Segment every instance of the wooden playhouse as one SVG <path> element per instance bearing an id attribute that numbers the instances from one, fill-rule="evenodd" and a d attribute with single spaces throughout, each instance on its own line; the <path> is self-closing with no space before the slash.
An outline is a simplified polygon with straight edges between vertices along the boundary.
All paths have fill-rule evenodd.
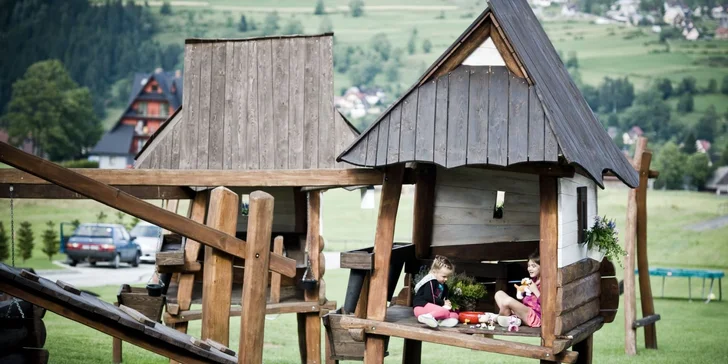
<path id="1" fill-rule="evenodd" d="M 145 169 L 210 171 L 210 176 L 219 176 L 229 172 L 244 177 L 226 185 L 239 201 L 237 224 L 225 231 L 245 240 L 247 236 L 247 197 L 252 191 L 262 190 L 274 196 L 273 237 L 282 236 L 282 244 L 270 242 L 273 250 L 297 261 L 296 278 L 272 277 L 267 313 L 297 313 L 302 362 L 320 362 L 320 313 L 335 307 L 336 303 L 328 301 L 325 294 L 323 240 L 320 235 L 320 189 L 362 182 L 360 169 L 350 169 L 348 164 L 335 162 L 336 154 L 357 137 L 357 132 L 333 106 L 333 35 L 269 37 L 239 40 L 187 39 L 185 46 L 185 86 L 183 106 L 154 135 L 137 157 L 136 168 Z M 179 249 L 171 252 L 163 251 L 156 257 L 159 271 L 175 272 L 168 290 L 164 322 L 185 332 L 189 321 L 207 318 L 202 335 L 227 344 L 229 331 L 228 316 L 240 315 L 243 263 L 224 254 L 210 254 L 193 241 L 188 241 Z M 191 213 L 192 218 L 204 223 L 209 191 L 197 187 Z M 212 304 L 217 307 L 234 305 L 229 311 L 215 315 L 207 306 Z M 380 175 L 374 175 L 365 183 L 381 184 Z M 203 303 L 203 310 L 191 310 L 190 305 Z M 305 184 L 313 178 L 318 180 L 317 188 Z M 308 287 L 302 284 L 308 270 Z M 209 278 L 214 284 L 202 283 Z"/>
<path id="2" fill-rule="evenodd" d="M 400 99 L 395 102 L 336 159 L 360 166 L 381 169 L 385 172 L 373 251 L 342 254 L 342 264 L 366 276 L 364 283 L 348 290 L 359 291 L 357 303 L 324 318 L 333 359 L 362 359 L 368 363 L 382 363 L 389 337 L 405 338 L 403 363 L 419 363 L 422 341 L 538 359 L 545 362 L 591 362 L 592 334 L 604 324 L 613 320 L 620 300 L 613 266 L 608 260 L 596 261 L 581 243 L 583 230 L 598 216 L 597 187 L 603 187 L 602 176 L 609 172 L 634 189 L 638 184 L 638 175 L 601 126 L 577 88 L 526 0 L 490 0 L 488 7 Z M 488 331 L 463 327 L 433 330 L 418 325 L 411 312 L 411 295 L 408 287 L 395 298 L 387 283 L 401 258 L 393 247 L 394 228 L 405 167 L 415 169 L 416 188 L 412 239 L 416 256 L 405 263 L 405 285 L 410 287 L 413 273 L 437 253 L 455 260 L 457 268 L 490 284 L 487 291 L 508 290 L 508 282 L 526 277 L 523 262 L 531 252 L 540 251 L 542 282 L 542 328 L 521 328 L 520 332 Z M 540 336 L 540 346 L 506 340 L 512 336 Z M 502 59 L 494 61 L 482 53 L 491 40 Z M 480 308 L 494 308 L 491 297 Z M 353 255 L 364 258 L 347 265 Z"/>

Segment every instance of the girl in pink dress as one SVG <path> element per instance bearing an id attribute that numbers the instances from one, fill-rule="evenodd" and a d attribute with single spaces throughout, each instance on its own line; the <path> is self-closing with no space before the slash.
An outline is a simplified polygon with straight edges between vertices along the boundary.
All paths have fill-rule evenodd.
<path id="1" fill-rule="evenodd" d="M 540 282 L 540 259 L 538 251 L 529 256 L 528 265 L 527 269 L 532 282 L 528 287 L 532 294 L 523 298 L 522 303 L 502 291 L 496 292 L 495 297 L 496 303 L 500 310 L 498 314 L 498 323 L 504 327 L 508 327 L 511 320 L 511 316 L 517 316 L 518 319 L 530 327 L 541 327 Z M 520 321 L 515 324 L 520 326 Z"/>

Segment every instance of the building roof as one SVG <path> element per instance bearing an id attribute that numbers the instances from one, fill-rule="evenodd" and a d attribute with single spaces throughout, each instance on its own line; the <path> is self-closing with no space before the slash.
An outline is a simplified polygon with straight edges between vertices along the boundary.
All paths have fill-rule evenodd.
<path id="1" fill-rule="evenodd" d="M 133 102 L 137 99 L 151 98 L 157 100 L 161 97 L 168 102 L 172 109 L 176 109 L 182 104 L 183 92 L 183 80 L 180 74 L 178 78 L 176 72 L 170 72 L 161 71 L 152 73 L 136 73 L 132 85 L 132 90 L 125 110 L 124 115 L 133 115 Z M 152 80 L 156 80 L 163 92 L 162 95 L 145 95 L 142 89 Z M 173 86 L 177 92 L 171 92 Z"/>
<path id="2" fill-rule="evenodd" d="M 90 152 L 91 155 L 128 155 L 134 134 L 134 125 L 127 125 L 121 124 L 116 126 L 107 132 Z"/>
<path id="3" fill-rule="evenodd" d="M 603 173 L 611 171 L 630 187 L 638 186 L 638 175 L 605 131 L 572 80 L 554 48 L 526 0 L 489 0 L 489 6 L 402 97 L 393 104 L 336 159 L 358 165 L 372 167 L 411 161 L 430 162 L 450 168 L 462 165 L 508 165 L 519 163 L 555 161 L 553 149 L 568 163 L 579 166 L 601 187 Z M 474 84 L 472 80 L 479 70 L 462 67 L 462 61 L 490 35 L 507 63 L 507 74 L 495 67 L 479 66 L 490 70 Z M 387 120 L 389 129 L 386 146 L 387 158 L 379 158 L 382 139 L 375 136 L 375 132 L 383 136 Z M 549 136 L 552 131 L 557 146 L 549 149 Z M 446 88 L 448 99 L 439 100 L 440 90 Z M 543 127 L 539 125 L 541 109 L 545 119 Z M 366 144 L 377 139 L 377 149 Z M 421 140 L 427 146 L 421 149 L 417 143 Z M 417 101 L 425 94 L 424 103 Z M 472 101 L 481 102 L 473 108 Z M 539 138 L 528 138 L 529 133 Z M 393 131 L 398 138 L 391 139 Z M 513 105 L 514 91 L 517 96 Z"/>
<path id="4" fill-rule="evenodd" d="M 710 179 L 706 184 L 705 188 L 714 190 L 721 186 L 728 186 L 728 166 L 724 166 L 716 169 L 716 170 Z"/>

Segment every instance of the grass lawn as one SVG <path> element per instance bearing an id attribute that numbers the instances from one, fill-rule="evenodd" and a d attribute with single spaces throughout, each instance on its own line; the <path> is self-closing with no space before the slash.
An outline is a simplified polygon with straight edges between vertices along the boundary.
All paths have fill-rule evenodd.
<path id="1" fill-rule="evenodd" d="M 715 363 L 722 362 L 728 353 L 724 338 L 728 335 L 728 317 L 725 313 L 728 303 L 714 301 L 707 305 L 698 300 L 689 303 L 686 299 L 655 299 L 656 311 L 662 315 L 662 320 L 657 323 L 658 351 L 645 350 L 643 332 L 638 330 L 638 356 L 629 358 L 624 355 L 624 322 L 621 310 L 614 322 L 606 325 L 595 336 L 594 363 Z M 111 337 L 49 312 L 44 319 L 48 332 L 46 347 L 50 352 L 51 363 L 111 362 Z M 264 363 L 299 363 L 295 315 L 288 314 L 272 318 L 266 322 L 264 352 Z M 531 363 L 535 361 L 514 357 L 504 356 L 426 343 L 423 347 L 423 363 L 440 363 L 443 358 L 451 358 L 453 363 Z M 348 274 L 346 270 L 328 270 L 325 276 L 327 283 L 327 297 L 343 304 Z M 167 363 L 166 359 L 129 344 L 124 344 L 124 361 L 130 363 Z M 687 282 L 683 279 L 669 279 L 666 285 L 666 296 L 687 297 Z M 390 355 L 384 360 L 388 363 L 401 363 L 402 339 L 391 339 L 389 350 Z M 107 286 L 90 289 L 109 302 L 113 302 L 118 287 Z M 231 348 L 236 349 L 238 345 L 240 322 L 239 318 L 231 318 Z M 190 323 L 190 333 L 196 336 L 200 335 L 200 320 Z M 693 286 L 693 296 L 700 294 L 699 287 Z M 522 341 L 536 344 L 537 340 L 527 339 Z M 655 279 L 652 284 L 657 288 L 659 282 Z"/>

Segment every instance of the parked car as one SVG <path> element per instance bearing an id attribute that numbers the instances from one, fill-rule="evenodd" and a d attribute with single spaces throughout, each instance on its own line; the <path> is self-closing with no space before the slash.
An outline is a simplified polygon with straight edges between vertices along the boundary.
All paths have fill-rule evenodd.
<path id="1" fill-rule="evenodd" d="M 118 268 L 121 262 L 130 263 L 134 268 L 139 265 L 141 254 L 141 248 L 129 234 L 124 226 L 117 224 L 95 224 L 88 223 L 80 225 L 69 239 L 66 248 L 66 253 L 70 261 L 70 266 L 76 266 L 77 262 L 88 261 L 92 266 L 99 262 L 111 262 L 114 268 Z"/>
<path id="2" fill-rule="evenodd" d="M 155 258 L 159 243 L 161 228 L 148 222 L 141 221 L 130 231 L 130 235 L 134 238 L 136 243 L 141 247 L 141 262 L 148 263 L 155 263 Z"/>

